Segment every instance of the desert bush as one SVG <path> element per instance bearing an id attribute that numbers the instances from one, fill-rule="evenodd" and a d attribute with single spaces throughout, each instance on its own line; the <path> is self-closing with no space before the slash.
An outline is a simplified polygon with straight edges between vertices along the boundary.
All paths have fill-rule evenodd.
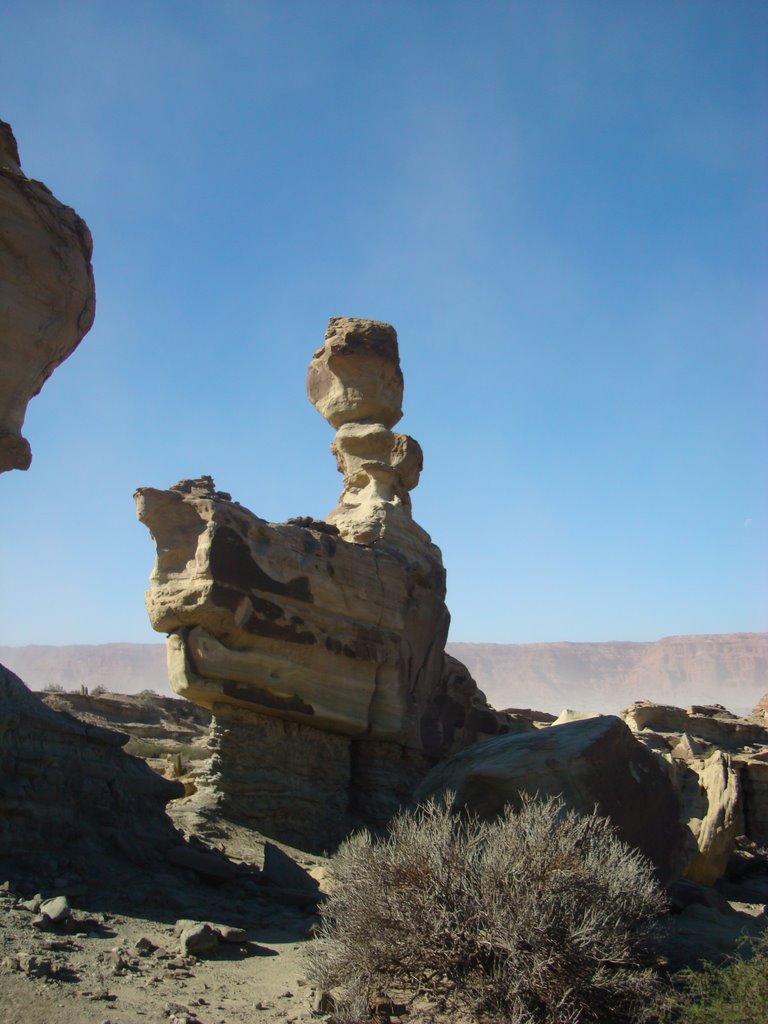
<path id="1" fill-rule="evenodd" d="M 764 931 L 760 938 L 743 951 L 745 957 L 733 958 L 725 965 L 704 964 L 700 970 L 687 969 L 674 977 L 680 994 L 667 1001 L 666 1011 L 660 1012 L 660 1019 L 666 1024 L 752 1024 L 764 1024 L 768 1015 L 768 931 Z"/>
<path id="2" fill-rule="evenodd" d="M 52 683 L 47 683 L 43 688 L 43 692 L 48 693 L 66 693 L 65 689 L 62 684 Z"/>
<path id="3" fill-rule="evenodd" d="M 309 948 L 309 972 L 318 985 L 337 991 L 345 1020 L 362 1018 L 374 991 L 407 998 L 425 994 L 444 1022 L 457 1015 L 490 1022 L 568 1024 L 578 1021 L 624 1022 L 639 1019 L 638 1008 L 655 992 L 655 974 L 643 965 L 644 943 L 654 918 L 666 908 L 647 860 L 619 841 L 609 823 L 596 815 L 581 817 L 565 810 L 560 800 L 525 801 L 518 813 L 510 809 L 493 823 L 457 815 L 435 801 L 396 816 L 382 841 L 364 831 L 351 837 L 332 860 L 333 891 L 322 909 L 320 934 Z"/>

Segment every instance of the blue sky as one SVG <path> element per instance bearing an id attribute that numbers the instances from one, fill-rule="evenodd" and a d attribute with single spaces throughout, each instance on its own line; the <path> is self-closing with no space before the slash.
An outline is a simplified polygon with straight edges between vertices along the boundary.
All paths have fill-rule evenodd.
<path id="1" fill-rule="evenodd" d="M 316 0 L 27 3 L 5 6 L 0 37 L 0 117 L 12 122 L 27 175 L 41 179 L 86 219 L 94 235 L 98 317 L 91 333 L 30 404 L 24 431 L 33 448 L 32 468 L 2 475 L 0 644 L 152 641 L 142 599 L 155 548 L 134 514 L 132 491 L 206 473 L 265 519 L 327 514 L 342 484 L 328 449 L 333 432 L 304 398 L 305 369 L 331 315 L 369 316 L 396 325 L 406 381 L 404 430 L 423 444 L 426 467 L 413 497 L 415 516 L 444 550 L 454 641 L 645 640 L 676 633 L 766 630 L 768 546 L 766 299 L 768 6 L 747 2 L 501 2 Z"/>

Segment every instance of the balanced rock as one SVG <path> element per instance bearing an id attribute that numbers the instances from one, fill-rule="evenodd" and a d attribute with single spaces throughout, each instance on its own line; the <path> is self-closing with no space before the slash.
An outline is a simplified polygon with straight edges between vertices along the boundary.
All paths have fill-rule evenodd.
<path id="1" fill-rule="evenodd" d="M 396 332 L 390 325 L 374 321 L 337 317 L 330 320 L 323 347 L 316 352 L 308 370 L 307 392 L 311 402 L 337 431 L 331 448 L 345 482 L 337 506 L 327 517 L 327 522 L 336 526 L 342 539 L 367 545 L 377 540 L 421 558 L 426 555 L 442 569 L 439 551 L 432 546 L 428 535 L 412 520 L 410 492 L 418 483 L 424 460 L 421 448 L 413 438 L 389 430 L 402 416 L 403 383 Z"/>
<path id="2" fill-rule="evenodd" d="M 10 125 L 0 120 L 0 279 L 3 283 L 0 316 L 0 471 L 29 468 L 31 460 L 31 448 L 21 432 L 29 400 L 37 394 L 58 365 L 70 355 L 93 324 L 95 309 L 95 291 L 91 264 L 92 242 L 86 223 L 69 207 L 61 204 L 41 182 L 27 178 L 21 170 L 17 146 Z"/>
<path id="3" fill-rule="evenodd" d="M 600 716 L 552 726 L 532 733 L 498 736 L 465 748 L 433 768 L 416 792 L 416 799 L 441 798 L 453 792 L 455 808 L 467 808 L 487 820 L 499 815 L 507 803 L 519 808 L 523 794 L 535 797 L 561 797 L 568 808 L 585 815 L 595 810 L 610 819 L 622 839 L 649 857 L 663 882 L 678 876 L 688 858 L 686 833 L 681 824 L 678 798 L 664 770 L 617 716 Z"/>
<path id="4" fill-rule="evenodd" d="M 329 322 L 323 346 L 315 352 L 308 371 L 307 396 L 324 418 L 337 429 L 349 422 L 375 422 L 390 428 L 402 417 L 403 380 L 396 333 L 393 327 L 386 323 L 356 318 L 334 317 Z"/>
<path id="5" fill-rule="evenodd" d="M 374 321 L 334 317 L 308 371 L 308 396 L 337 431 L 332 447 L 345 483 L 338 505 L 322 523 L 308 518 L 270 524 L 214 488 L 211 477 L 183 481 L 164 491 L 142 487 L 135 493 L 139 519 L 149 528 L 158 548 L 146 603 L 153 628 L 166 634 L 171 689 L 213 712 L 210 763 L 200 782 L 201 802 L 214 796 L 219 809 L 291 844 L 322 848 L 342 837 L 353 822 L 382 823 L 390 817 L 432 763 L 466 743 L 510 728 L 506 717 L 492 711 L 465 668 L 444 654 L 449 622 L 441 552 L 412 517 L 409 491 L 417 484 L 422 458 L 418 443 L 389 429 L 401 416 L 402 382 L 395 329 Z"/>

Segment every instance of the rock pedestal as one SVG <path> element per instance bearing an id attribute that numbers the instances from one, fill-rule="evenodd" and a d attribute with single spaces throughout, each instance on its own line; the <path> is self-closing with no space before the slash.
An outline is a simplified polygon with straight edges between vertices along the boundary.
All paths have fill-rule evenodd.
<path id="1" fill-rule="evenodd" d="M 180 483 L 164 491 L 141 487 L 136 493 L 138 516 L 152 532 L 158 551 L 146 602 L 153 628 L 167 633 L 169 680 L 175 692 L 211 710 L 216 721 L 210 738 L 214 753 L 204 785 L 225 813 L 252 821 L 263 833 L 311 848 L 331 845 L 355 823 L 383 824 L 408 796 L 429 765 L 456 747 L 507 728 L 506 718 L 491 711 L 466 670 L 443 653 L 449 625 L 441 552 L 412 517 L 409 491 L 416 485 L 423 457 L 414 439 L 390 431 L 401 415 L 402 383 L 395 329 L 374 321 L 334 317 L 308 371 L 308 397 L 336 431 L 331 447 L 345 481 L 338 504 L 326 519 L 269 523 L 217 491 L 210 477 Z"/>

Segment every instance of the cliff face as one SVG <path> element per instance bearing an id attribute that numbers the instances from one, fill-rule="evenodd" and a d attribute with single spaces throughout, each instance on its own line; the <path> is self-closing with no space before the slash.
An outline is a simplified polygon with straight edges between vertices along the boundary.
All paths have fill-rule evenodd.
<path id="1" fill-rule="evenodd" d="M 495 707 L 537 707 L 554 713 L 565 707 L 616 713 L 635 700 L 648 700 L 679 705 L 720 703 L 737 712 L 747 713 L 768 687 L 768 633 L 738 633 L 730 634 L 668 637 L 655 642 L 555 643 L 509 645 L 491 644 L 448 643 L 448 650 L 466 664 Z"/>
<path id="2" fill-rule="evenodd" d="M 27 178 L 21 169 L 17 147 L 10 126 L 0 120 L 0 366 L 0 471 L 28 468 L 32 458 L 29 444 L 21 433 L 29 400 L 38 393 L 55 368 L 69 356 L 93 324 L 95 309 L 95 290 L 91 264 L 92 240 L 87 226 L 74 210 L 58 201 L 43 183 Z"/>

